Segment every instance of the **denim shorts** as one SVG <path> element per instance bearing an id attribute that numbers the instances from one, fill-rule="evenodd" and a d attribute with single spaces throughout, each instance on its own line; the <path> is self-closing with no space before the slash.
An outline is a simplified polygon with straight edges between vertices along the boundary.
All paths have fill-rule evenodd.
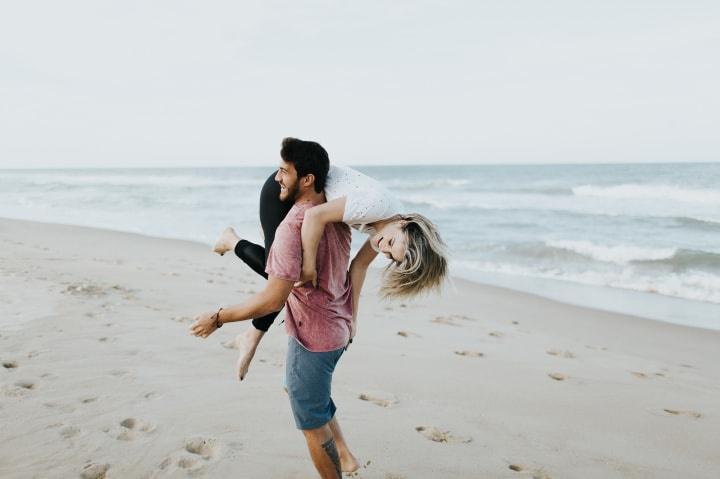
<path id="1" fill-rule="evenodd" d="M 310 352 L 293 337 L 289 335 L 286 363 L 285 384 L 289 397 L 294 418 L 297 428 L 303 430 L 315 429 L 324 425 L 332 419 L 336 411 L 336 407 L 331 397 L 331 387 L 332 377 L 335 367 L 345 348 L 327 352 Z"/>

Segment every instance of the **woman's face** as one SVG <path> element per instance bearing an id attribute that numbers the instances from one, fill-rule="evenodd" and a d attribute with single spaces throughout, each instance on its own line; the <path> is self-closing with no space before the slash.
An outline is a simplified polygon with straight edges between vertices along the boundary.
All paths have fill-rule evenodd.
<path id="1" fill-rule="evenodd" d="M 387 224 L 371 238 L 371 246 L 378 252 L 383 254 L 389 259 L 401 262 L 405 255 L 407 246 L 406 243 L 406 235 L 402 228 L 400 219 Z"/>

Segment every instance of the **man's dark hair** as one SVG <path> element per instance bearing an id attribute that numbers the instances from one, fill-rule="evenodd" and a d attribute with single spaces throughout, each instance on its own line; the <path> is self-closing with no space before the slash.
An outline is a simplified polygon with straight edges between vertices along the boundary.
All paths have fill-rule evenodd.
<path id="1" fill-rule="evenodd" d="M 313 174 L 315 178 L 314 188 L 317 193 L 321 193 L 324 189 L 329 168 L 329 157 L 327 151 L 318 143 L 311 141 L 306 141 L 295 138 L 289 137 L 283 139 L 282 146 L 280 154 L 283 161 L 293 164 L 297 172 L 299 178 L 309 174 Z"/>

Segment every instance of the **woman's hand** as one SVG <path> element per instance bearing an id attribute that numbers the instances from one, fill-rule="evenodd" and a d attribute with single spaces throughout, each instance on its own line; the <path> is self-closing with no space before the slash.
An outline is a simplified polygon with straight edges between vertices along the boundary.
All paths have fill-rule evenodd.
<path id="1" fill-rule="evenodd" d="M 316 269 L 312 269 L 307 271 L 303 270 L 300 279 L 294 285 L 294 287 L 299 287 L 303 285 L 308 282 L 312 282 L 313 287 L 317 287 L 317 273 Z"/>
<path id="2" fill-rule="evenodd" d="M 202 313 L 194 318 L 195 322 L 191 325 L 190 330 L 191 334 L 199 337 L 206 338 L 217 329 L 216 322 L 216 317 L 217 311 L 212 311 L 210 312 Z"/>

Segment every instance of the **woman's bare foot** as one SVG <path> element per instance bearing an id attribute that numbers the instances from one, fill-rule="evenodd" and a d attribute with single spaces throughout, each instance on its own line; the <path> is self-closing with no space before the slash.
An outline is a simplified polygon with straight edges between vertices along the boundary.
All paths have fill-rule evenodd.
<path id="1" fill-rule="evenodd" d="M 233 250 L 240 239 L 241 239 L 236 233 L 232 227 L 227 227 L 221 234 L 216 243 L 213 249 L 214 252 L 223 255 L 228 251 Z"/>
<path id="2" fill-rule="evenodd" d="M 236 337 L 236 343 L 240 351 L 240 355 L 237 362 L 237 376 L 240 381 L 242 381 L 246 375 L 259 343 L 265 333 L 251 326 L 245 333 L 241 334 Z"/>

